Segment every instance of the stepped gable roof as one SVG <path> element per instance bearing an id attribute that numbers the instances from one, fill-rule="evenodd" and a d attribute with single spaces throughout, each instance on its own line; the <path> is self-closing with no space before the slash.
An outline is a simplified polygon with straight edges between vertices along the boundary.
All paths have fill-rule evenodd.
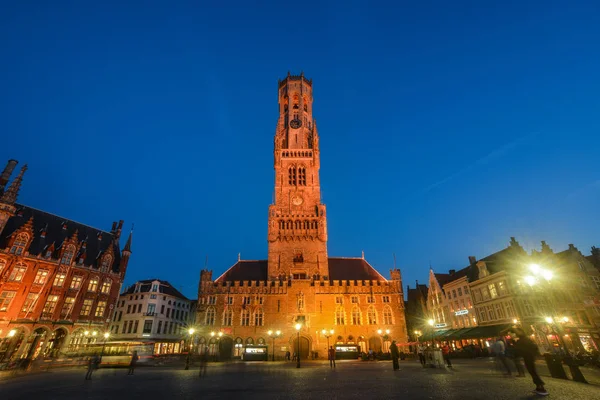
<path id="1" fill-rule="evenodd" d="M 95 228 L 52 214 L 30 207 L 19 204 L 14 204 L 17 210 L 14 216 L 8 220 L 4 230 L 0 234 L 0 248 L 6 248 L 13 234 L 33 218 L 33 238 L 28 250 L 29 254 L 33 256 L 44 255 L 45 250 L 54 247 L 52 258 L 58 259 L 63 241 L 70 239 L 76 231 L 78 243 L 86 240 L 85 258 L 82 262 L 85 267 L 99 268 L 99 256 L 113 246 L 113 255 L 114 259 L 112 268 L 113 272 L 118 272 L 120 263 L 121 254 L 118 241 L 114 240 L 115 234 Z"/>
<path id="2" fill-rule="evenodd" d="M 150 292 L 153 282 L 159 282 L 159 293 L 160 293 L 180 298 L 181 299 L 190 301 L 190 300 L 174 287 L 167 281 L 158 279 L 150 279 L 146 280 L 141 280 L 130 286 L 121 294 L 121 296 L 126 295 L 137 293 L 146 293 Z M 139 289 L 136 293 L 136 288 L 139 284 Z"/>
<path id="3" fill-rule="evenodd" d="M 386 279 L 380 274 L 365 260 L 361 258 L 341 258 L 334 257 L 328 258 L 329 272 L 329 280 L 374 280 L 385 281 Z M 268 280 L 268 260 L 241 260 L 237 262 L 218 278 L 215 280 L 216 282 L 233 281 L 264 281 Z"/>

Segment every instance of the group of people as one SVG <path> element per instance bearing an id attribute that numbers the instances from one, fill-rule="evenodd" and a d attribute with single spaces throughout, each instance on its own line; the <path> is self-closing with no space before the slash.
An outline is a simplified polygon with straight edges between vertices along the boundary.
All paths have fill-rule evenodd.
<path id="1" fill-rule="evenodd" d="M 95 352 L 88 360 L 87 372 L 86 373 L 85 380 L 91 380 L 93 372 L 99 368 L 101 361 L 101 357 Z M 127 375 L 133 375 L 136 366 L 139 358 L 137 351 L 134 351 L 131 358 L 129 366 Z"/>

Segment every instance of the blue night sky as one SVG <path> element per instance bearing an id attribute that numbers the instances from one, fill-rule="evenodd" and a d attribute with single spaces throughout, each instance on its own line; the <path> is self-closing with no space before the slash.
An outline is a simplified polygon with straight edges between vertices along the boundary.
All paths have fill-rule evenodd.
<path id="1" fill-rule="evenodd" d="M 113 220 L 124 219 L 127 227 L 135 223 L 133 251 L 126 283 L 155 276 L 168 280 L 190 297 L 195 297 L 199 272 L 207 258 L 214 278 L 235 262 L 239 251 L 244 259 L 266 259 L 267 212 L 273 185 L 273 140 L 277 119 L 277 79 L 302 70 L 314 81 L 314 112 L 321 136 L 323 202 L 328 206 L 329 256 L 360 256 L 363 249 L 367 259 L 387 277 L 395 254 L 406 285 L 426 281 L 429 265 L 439 272 L 466 267 L 469 254 L 481 258 L 505 247 L 513 235 L 529 251 L 545 239 L 556 252 L 573 243 L 587 255 L 592 245 L 599 245 L 600 197 L 600 50 L 600 7 L 597 2 L 501 1 L 381 3 L 353 0 L 340 2 L 259 2 L 126 2 L 40 2 L 16 1 L 4 4 L 0 18 L 1 134 L 0 161 L 15 158 L 29 166 L 19 200 L 25 204 L 109 231 Z"/>

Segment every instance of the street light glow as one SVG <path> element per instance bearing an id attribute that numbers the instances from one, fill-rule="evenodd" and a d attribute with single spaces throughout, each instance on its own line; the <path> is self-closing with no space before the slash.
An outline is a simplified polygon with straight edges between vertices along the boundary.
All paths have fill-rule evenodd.
<path id="1" fill-rule="evenodd" d="M 434 321 L 433 319 L 429 319 L 428 322 L 429 325 L 432 326 L 434 325 Z"/>
<path id="2" fill-rule="evenodd" d="M 272 336 L 273 332 L 272 330 L 269 330 L 268 333 L 269 336 Z"/>
<path id="3" fill-rule="evenodd" d="M 525 276 L 524 278 L 525 282 L 531 286 L 533 286 L 536 282 L 537 281 L 535 277 L 531 276 Z"/>
<path id="4" fill-rule="evenodd" d="M 332 335 L 334 334 L 334 330 L 332 328 L 330 331 L 331 336 Z"/>
<path id="5" fill-rule="evenodd" d="M 529 265 L 529 269 L 535 274 L 538 274 L 540 272 L 541 268 L 539 265 L 534 263 Z"/>
<path id="6" fill-rule="evenodd" d="M 562 321 L 566 323 L 567 322 L 569 322 L 569 318 L 565 316 L 565 317 L 562 318 Z"/>
<path id="7" fill-rule="evenodd" d="M 96 336 L 97 334 L 96 330 L 95 332 L 94 330 L 92 333 L 92 336 Z"/>
<path id="8" fill-rule="evenodd" d="M 551 323 L 554 321 L 552 317 L 545 317 L 545 321 L 550 324 Z"/>
<path id="9" fill-rule="evenodd" d="M 515 317 L 515 319 L 513 319 L 513 323 L 516 324 L 518 323 L 518 321 Z"/>
<path id="10" fill-rule="evenodd" d="M 223 335 L 223 332 L 219 332 L 218 335 L 220 337 L 224 336 Z"/>
<path id="11" fill-rule="evenodd" d="M 543 270 L 541 273 L 543 277 L 546 281 L 550 281 L 553 277 L 553 272 L 548 270 Z"/>
<path id="12" fill-rule="evenodd" d="M 214 337 L 215 336 L 215 332 L 213 331 L 210 333 L 211 337 Z"/>
<path id="13" fill-rule="evenodd" d="M 389 328 L 388 330 L 387 328 L 385 332 L 387 333 L 385 334 L 387 334 L 391 333 L 390 332 Z"/>
<path id="14" fill-rule="evenodd" d="M 190 328 L 188 332 L 189 332 L 190 335 L 193 335 L 195 331 L 195 330 L 194 328 Z"/>
<path id="15" fill-rule="evenodd" d="M 110 334 L 109 332 L 105 332 L 103 335 L 105 339 L 108 339 L 110 335 Z"/>
<path id="16" fill-rule="evenodd" d="M 278 331 L 277 329 L 276 334 L 278 337 L 281 333 L 281 331 L 279 330 Z"/>
<path id="17" fill-rule="evenodd" d="M 377 332 L 380 336 L 382 334 L 382 330 L 380 329 L 378 329 Z"/>
<path id="18" fill-rule="evenodd" d="M 301 328 L 301 325 L 302 324 L 298 323 L 296 325 L 295 323 L 295 328 L 298 332 Z"/>
<path id="19" fill-rule="evenodd" d="M 16 331 L 17 330 L 14 329 L 10 330 L 7 336 L 9 337 L 13 337 L 16 333 Z"/>

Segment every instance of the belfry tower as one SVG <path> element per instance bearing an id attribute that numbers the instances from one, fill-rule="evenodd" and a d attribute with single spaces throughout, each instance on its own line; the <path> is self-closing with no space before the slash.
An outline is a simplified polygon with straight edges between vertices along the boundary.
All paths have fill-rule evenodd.
<path id="1" fill-rule="evenodd" d="M 274 203 L 269 208 L 268 243 L 268 277 L 291 276 L 295 279 L 306 279 L 317 276 L 328 277 L 326 206 L 321 203 L 319 171 L 320 163 L 319 139 L 313 113 L 312 81 L 305 78 L 303 74 L 296 76 L 288 74 L 287 78 L 279 81 L 278 89 L 279 107 L 279 118 L 274 139 L 274 160 L 275 178 Z"/>

